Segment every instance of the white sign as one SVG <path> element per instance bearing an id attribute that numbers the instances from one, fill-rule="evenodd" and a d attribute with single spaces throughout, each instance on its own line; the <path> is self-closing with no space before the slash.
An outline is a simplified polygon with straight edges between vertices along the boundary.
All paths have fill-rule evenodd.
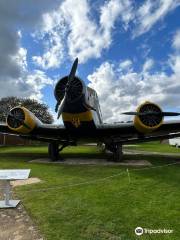
<path id="1" fill-rule="evenodd" d="M 12 170 L 10 169 L 6 170 L 0 170 L 0 180 L 21 180 L 26 179 L 28 178 L 30 173 L 30 169 L 14 169 Z"/>

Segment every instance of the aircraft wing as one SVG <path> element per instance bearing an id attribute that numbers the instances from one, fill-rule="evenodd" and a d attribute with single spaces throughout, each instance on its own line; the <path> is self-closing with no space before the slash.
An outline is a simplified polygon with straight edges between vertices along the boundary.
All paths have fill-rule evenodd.
<path id="1" fill-rule="evenodd" d="M 0 133 L 3 134 L 19 136 L 23 138 L 34 140 L 37 140 L 47 142 L 56 141 L 60 142 L 64 142 L 68 140 L 67 138 L 68 136 L 67 132 L 64 126 L 62 125 L 44 124 L 37 126 L 31 133 L 25 134 L 19 133 L 10 129 L 9 128 L 6 124 L 4 124 L 0 123 Z"/>
<path id="2" fill-rule="evenodd" d="M 6 124 L 0 123 L 0 133 L 4 133 L 11 134 L 11 131 Z"/>
<path id="3" fill-rule="evenodd" d="M 180 137 L 180 121 L 169 121 L 171 122 L 166 122 L 164 123 L 155 131 L 147 134 L 139 133 L 134 126 L 134 123 L 127 123 L 111 124 L 107 124 L 99 125 L 97 131 L 97 135 L 106 142 L 105 141 L 116 143 L 124 144 L 128 144 L 142 142 L 167 139 L 173 138 Z"/>
<path id="4" fill-rule="evenodd" d="M 133 123 L 105 124 L 98 125 L 95 131 L 88 131 L 84 133 L 82 138 L 86 141 L 88 138 L 95 142 L 98 141 L 115 143 L 124 144 L 129 144 L 133 143 L 150 141 L 167 139 L 171 138 L 180 137 L 180 121 L 173 121 L 169 122 L 164 122 L 156 131 L 147 134 L 139 133 L 134 126 L 134 123 Z M 42 141 L 46 142 L 57 141 L 60 143 L 68 142 L 72 141 L 69 138 L 69 133 L 66 128 L 62 125 L 42 124 L 36 127 L 32 132 L 27 134 L 17 133 L 16 131 L 10 130 L 6 124 L 0 124 L 0 133 L 4 134 L 13 135 L 19 136 L 23 138 Z M 80 131 L 77 137 L 81 138 L 81 134 Z"/>

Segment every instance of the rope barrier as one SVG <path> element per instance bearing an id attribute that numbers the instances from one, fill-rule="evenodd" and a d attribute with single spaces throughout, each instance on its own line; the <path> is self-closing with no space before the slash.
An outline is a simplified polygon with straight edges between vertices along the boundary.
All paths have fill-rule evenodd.
<path id="1" fill-rule="evenodd" d="M 93 184 L 97 184 L 95 183 L 106 181 L 106 180 L 114 178 L 120 176 L 124 174 L 127 175 L 128 173 L 129 184 L 130 182 L 130 177 L 129 173 L 135 171 L 139 171 L 153 169 L 166 167 L 174 165 L 180 164 L 180 162 L 175 162 L 173 163 L 172 163 L 164 165 L 154 166 L 145 168 L 133 169 L 128 169 L 128 172 L 126 168 L 126 170 L 117 174 L 116 174 L 102 178 L 97 179 L 83 182 L 71 184 L 67 185 L 51 187 L 44 188 L 38 189 L 34 189 L 28 190 L 30 189 L 25 189 L 24 192 L 45 192 L 50 190 L 65 189 L 66 189 L 78 186 Z"/>
<path id="2" fill-rule="evenodd" d="M 164 165 L 155 166 L 143 168 L 133 169 L 125 169 L 127 170 L 120 173 L 109 176 L 102 178 L 97 179 L 84 182 L 76 183 L 67 185 L 51 187 L 43 188 L 39 190 L 40 189 L 25 190 L 23 191 L 29 192 L 46 191 L 50 190 L 55 189 L 69 188 L 83 185 L 94 184 L 98 182 L 104 181 L 108 179 L 114 178 L 124 174 L 128 174 L 129 181 L 130 183 L 130 178 L 129 172 L 137 171 L 148 170 L 153 169 L 166 167 L 174 165 L 180 164 L 180 162 L 176 162 L 172 163 Z M 3 188 L 5 187 L 0 187 L 1 190 L 5 189 Z"/>

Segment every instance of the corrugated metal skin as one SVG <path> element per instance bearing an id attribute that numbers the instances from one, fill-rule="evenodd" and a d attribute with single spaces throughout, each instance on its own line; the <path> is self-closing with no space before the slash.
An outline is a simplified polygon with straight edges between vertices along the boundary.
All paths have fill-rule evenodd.
<path id="1" fill-rule="evenodd" d="M 20 137 L 9 135 L 4 135 L 0 134 L 0 145 L 30 145 L 31 143 L 31 141 L 29 140 L 25 140 L 20 138 Z"/>

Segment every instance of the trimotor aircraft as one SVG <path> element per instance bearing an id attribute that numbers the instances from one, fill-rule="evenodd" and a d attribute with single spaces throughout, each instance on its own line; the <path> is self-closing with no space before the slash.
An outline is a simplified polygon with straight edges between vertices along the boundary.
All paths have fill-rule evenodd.
<path id="1" fill-rule="evenodd" d="M 74 62 L 69 75 L 60 79 L 55 86 L 54 93 L 57 102 L 55 110 L 58 118 L 62 115 L 62 118 L 64 125 L 44 124 L 31 112 L 23 106 L 18 106 L 10 110 L 7 116 L 6 123 L 4 124 L 0 124 L 0 133 L 17 135 L 23 138 L 47 142 L 49 143 L 48 151 L 50 158 L 54 161 L 59 159 L 59 152 L 65 147 L 69 145 L 76 145 L 83 142 L 101 143 L 105 145 L 106 149 L 113 153 L 113 159 L 119 162 L 122 158 L 122 145 L 148 141 L 167 139 L 180 136 L 180 121 L 171 121 L 163 122 L 165 116 L 178 116 L 180 113 L 174 112 L 163 112 L 158 105 L 148 101 L 141 104 L 135 112 L 126 112 L 123 114 L 134 115 L 134 121 L 130 122 L 107 124 L 103 123 L 103 121 L 97 94 L 95 90 L 85 85 L 85 84 L 76 74 L 78 63 L 78 58 Z"/>

